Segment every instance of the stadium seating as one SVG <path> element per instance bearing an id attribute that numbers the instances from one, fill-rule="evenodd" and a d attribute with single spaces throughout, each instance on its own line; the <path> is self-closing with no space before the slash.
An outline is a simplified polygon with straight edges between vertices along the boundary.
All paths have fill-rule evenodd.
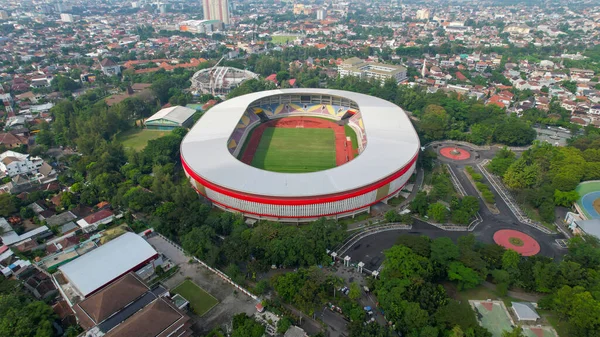
<path id="1" fill-rule="evenodd" d="M 345 115 L 347 119 L 349 107 L 323 104 L 312 104 L 289 103 L 285 104 L 266 104 L 248 109 L 241 118 L 230 138 L 228 144 L 229 151 L 233 154 L 240 145 L 245 139 L 247 134 L 254 125 L 264 122 L 265 117 L 269 119 L 273 119 L 291 116 L 296 116 L 303 115 L 308 116 L 323 117 L 334 120 L 340 121 Z M 360 153 L 366 144 L 366 135 L 364 131 L 364 127 L 360 113 L 358 112 L 348 119 L 348 123 L 352 126 L 354 130 L 358 130 L 357 134 L 359 142 L 359 151 Z M 262 110 L 259 114 L 255 112 Z"/>

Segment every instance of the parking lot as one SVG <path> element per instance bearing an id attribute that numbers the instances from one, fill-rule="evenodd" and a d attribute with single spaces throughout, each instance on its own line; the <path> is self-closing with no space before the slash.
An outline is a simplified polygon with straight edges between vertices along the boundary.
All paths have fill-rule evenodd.
<path id="1" fill-rule="evenodd" d="M 180 268 L 177 273 L 167 280 L 162 283 L 170 289 L 180 284 L 188 278 L 217 299 L 219 303 L 209 311 L 201 317 L 197 317 L 193 316 L 194 322 L 194 330 L 198 333 L 205 333 L 216 327 L 230 323 L 233 315 L 244 312 L 251 315 L 256 311 L 255 306 L 257 302 L 248 296 L 239 291 L 236 291 L 234 287 L 207 269 L 197 262 L 190 262 L 191 259 L 166 240 L 159 236 L 155 236 L 147 240 L 158 252 L 163 254 Z"/>

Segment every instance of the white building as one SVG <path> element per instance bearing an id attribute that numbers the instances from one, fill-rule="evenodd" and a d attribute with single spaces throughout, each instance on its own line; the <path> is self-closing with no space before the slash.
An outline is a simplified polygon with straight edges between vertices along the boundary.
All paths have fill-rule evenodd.
<path id="1" fill-rule="evenodd" d="M 428 20 L 430 16 L 430 10 L 428 9 L 420 9 L 422 10 L 417 10 L 416 15 L 416 20 Z"/>
<path id="2" fill-rule="evenodd" d="M 0 155 L 0 173 L 3 173 L 8 176 L 12 177 L 19 174 L 36 174 L 45 162 L 41 158 L 37 157 L 31 157 L 27 154 L 22 154 L 17 152 L 11 151 L 6 151 Z"/>
<path id="3" fill-rule="evenodd" d="M 59 267 L 59 273 L 53 274 L 53 281 L 63 296 L 71 305 L 90 295 L 119 277 L 131 271 L 136 271 L 157 258 L 158 254 L 150 244 L 141 237 L 133 233 L 127 232 L 95 249 Z M 59 282 L 57 278 L 58 274 L 62 274 L 64 280 Z"/>
<path id="4" fill-rule="evenodd" d="M 71 23 L 75 20 L 73 20 L 73 16 L 72 14 L 62 13 L 61 12 L 60 17 L 62 22 L 67 23 Z"/>
<path id="5" fill-rule="evenodd" d="M 327 11 L 323 9 L 320 9 L 316 11 L 316 16 L 317 20 L 324 20 L 327 15 Z"/>
<path id="6" fill-rule="evenodd" d="M 204 18 L 206 20 L 219 20 L 226 24 L 230 24 L 229 17 L 229 4 L 228 0 L 203 0 L 202 3 L 203 4 Z"/>
<path id="7" fill-rule="evenodd" d="M 356 57 L 352 57 L 343 61 L 338 68 L 339 77 L 350 76 L 355 76 L 361 78 L 368 79 L 375 78 L 381 81 L 382 85 L 388 78 L 394 78 L 399 83 L 407 78 L 407 71 L 406 67 L 373 62 L 368 63 Z"/>

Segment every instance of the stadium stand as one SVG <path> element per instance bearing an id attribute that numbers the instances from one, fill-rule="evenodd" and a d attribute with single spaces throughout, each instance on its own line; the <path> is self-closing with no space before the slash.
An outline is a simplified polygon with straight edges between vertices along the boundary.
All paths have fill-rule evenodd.
<path id="1" fill-rule="evenodd" d="M 360 112 L 357 107 L 350 101 L 344 101 L 333 98 L 321 97 L 319 102 L 314 102 L 314 97 L 307 98 L 298 96 L 299 97 L 283 97 L 274 102 L 272 98 L 257 101 L 252 103 L 243 115 L 231 136 L 228 142 L 228 149 L 234 156 L 238 156 L 242 146 L 250 132 L 256 125 L 273 119 L 294 116 L 305 116 L 322 117 L 347 124 L 356 132 L 358 140 L 358 153 L 362 152 L 366 145 L 367 141 L 363 123 Z M 328 103 L 334 103 L 334 99 L 347 104 L 325 104 Z M 280 103 L 283 101 L 288 101 L 285 103 Z M 301 101 L 311 101 L 304 103 Z M 295 102 L 294 99 L 300 99 Z"/>

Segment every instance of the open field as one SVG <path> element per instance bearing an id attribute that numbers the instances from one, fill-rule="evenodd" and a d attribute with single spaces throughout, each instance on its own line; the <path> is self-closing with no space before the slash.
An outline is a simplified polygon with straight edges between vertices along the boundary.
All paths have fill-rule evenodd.
<path id="1" fill-rule="evenodd" d="M 136 151 L 140 151 L 144 149 L 149 141 L 155 139 L 162 137 L 170 133 L 170 131 L 159 131 L 143 129 L 132 129 L 118 134 L 117 139 L 120 143 L 122 143 L 124 148 L 132 149 Z"/>
<path id="2" fill-rule="evenodd" d="M 178 294 L 182 296 L 191 303 L 190 305 L 195 314 L 199 316 L 202 316 L 220 302 L 217 299 L 205 291 L 193 282 L 189 280 L 186 280 L 172 290 L 173 293 Z"/>
<path id="3" fill-rule="evenodd" d="M 298 36 L 290 35 L 275 35 L 277 36 L 272 36 L 272 43 L 277 44 L 293 43 L 293 42 L 297 37 Z"/>
<path id="4" fill-rule="evenodd" d="M 336 167 L 335 136 L 333 130 L 329 129 L 299 128 L 277 128 L 269 127 L 264 131 L 257 149 L 252 160 L 252 166 L 270 171 L 290 173 L 313 172 Z"/>

